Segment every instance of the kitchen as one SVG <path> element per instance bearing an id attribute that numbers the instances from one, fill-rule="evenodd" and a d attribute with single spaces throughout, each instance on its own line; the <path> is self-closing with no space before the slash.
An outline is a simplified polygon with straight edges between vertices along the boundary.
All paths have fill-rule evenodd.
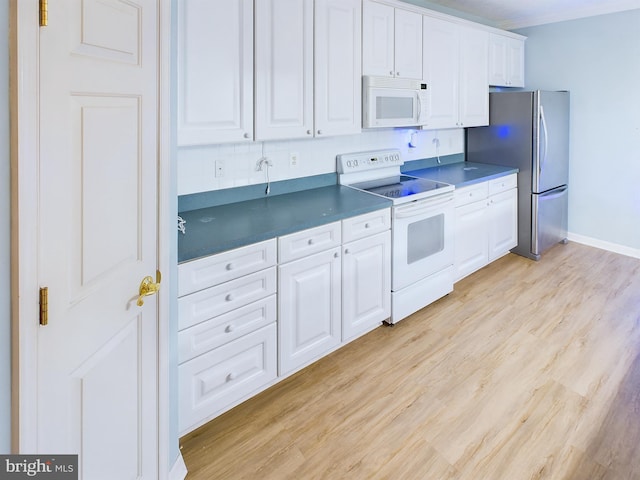
<path id="1" fill-rule="evenodd" d="M 533 27 L 522 33 L 527 36 L 527 86 L 551 89 L 566 88 L 572 92 L 573 104 L 584 124 L 573 124 L 572 128 L 582 127 L 583 135 L 572 130 L 572 155 L 579 154 L 585 166 L 584 171 L 573 173 L 572 185 L 587 186 L 593 184 L 593 188 L 575 190 L 576 213 L 570 215 L 576 240 L 599 242 L 596 246 L 621 249 L 630 254 L 637 250 L 632 222 L 621 222 L 604 211 L 607 202 L 614 202 L 615 208 L 625 219 L 637 214 L 633 202 L 623 201 L 625 195 L 632 199 L 635 191 L 631 185 L 637 168 L 637 149 L 630 149 L 628 144 L 637 138 L 637 123 L 633 116 L 618 121 L 619 111 L 613 112 L 610 106 L 622 103 L 614 101 L 622 90 L 633 97 L 634 91 L 631 87 L 601 91 L 593 110 L 584 102 L 575 103 L 575 99 L 593 98 L 592 83 L 600 86 L 611 82 L 609 75 L 616 75 L 616 82 L 630 81 L 633 72 L 624 61 L 610 52 L 619 41 L 628 46 L 636 45 L 634 29 L 616 28 L 620 38 L 614 34 L 604 53 L 602 44 L 594 45 L 592 50 L 613 64 L 605 63 L 612 71 L 599 72 L 599 76 L 586 67 L 591 57 L 580 58 L 572 53 L 584 51 L 584 45 L 591 45 L 587 30 L 581 22 L 571 22 L 543 27 Z M 385 132 L 381 134 L 363 134 L 361 139 L 310 140 L 311 144 L 301 142 L 264 143 L 266 156 L 274 154 L 285 161 L 275 163 L 269 173 L 274 181 L 288 178 L 292 152 L 297 154 L 299 176 L 322 174 L 336 167 L 327 163 L 326 157 L 341 153 L 388 147 L 390 142 L 407 149 L 410 134 L 398 132 Z M 251 147 L 230 151 L 228 147 L 220 146 L 205 154 L 210 158 L 224 158 L 224 175 L 216 177 L 213 164 L 198 157 L 198 148 L 179 158 L 179 193 L 183 194 L 202 185 L 204 190 L 234 186 L 244 183 L 262 183 L 265 179 L 265 172 L 254 172 L 256 153 Z M 435 132 L 421 131 L 416 134 L 418 144 L 415 158 L 434 158 L 437 153 L 459 155 L 462 151 L 462 137 L 443 131 L 438 133 L 440 152 L 436 152 Z M 606 196 L 594 195 L 604 175 L 614 175 L 609 171 L 601 172 L 602 163 L 612 162 L 617 188 Z M 614 17 L 596 17 L 590 20 L 595 26 L 626 23 L 621 14 Z M 234 162 L 227 160 L 237 155 L 253 155 L 253 162 Z M 531 68 L 532 61 L 542 65 L 554 60 L 558 63 L 547 67 Z M 569 59 L 578 63 L 570 68 L 558 68 Z M 545 58 L 549 51 L 558 51 L 558 58 Z M 558 45 L 565 45 L 572 55 L 564 54 Z M 626 22 L 638 22 L 632 13 Z M 594 222 L 591 216 L 599 213 L 599 220 Z M 633 55 L 633 51 L 622 49 L 625 54 Z M 539 36 L 538 45 L 531 40 Z M 630 172 L 620 177 L 620 171 Z M 566 37 L 566 31 L 575 33 Z M 547 42 L 555 45 L 551 49 Z M 611 130 L 615 125 L 620 129 Z M 575 121 L 576 111 L 572 112 Z"/>

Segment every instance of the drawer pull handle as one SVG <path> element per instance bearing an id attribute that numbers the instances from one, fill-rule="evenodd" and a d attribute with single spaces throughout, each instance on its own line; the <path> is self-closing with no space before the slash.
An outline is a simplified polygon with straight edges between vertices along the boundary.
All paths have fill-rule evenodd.
<path id="1" fill-rule="evenodd" d="M 309 239 L 308 241 L 308 245 L 310 245 L 314 244 L 314 240 L 313 239 Z"/>
<path id="2" fill-rule="evenodd" d="M 370 224 L 369 223 L 365 223 L 365 226 L 364 224 L 365 229 L 369 229 L 370 228 Z"/>
<path id="3" fill-rule="evenodd" d="M 350 253 L 350 250 L 349 249 L 345 249 L 345 252 L 343 253 L 348 254 Z"/>
<path id="4" fill-rule="evenodd" d="M 228 294 L 225 298 L 226 301 L 229 302 L 233 300 L 234 298 L 232 294 Z"/>
<path id="5" fill-rule="evenodd" d="M 235 329 L 234 325 L 232 324 L 230 324 L 226 326 L 225 331 L 226 333 L 230 333 L 234 331 Z"/>
<path id="6" fill-rule="evenodd" d="M 234 269 L 234 265 L 232 263 L 228 263 L 226 266 L 226 270 L 229 271 L 233 270 Z"/>
<path id="7" fill-rule="evenodd" d="M 230 382 L 236 379 L 237 378 L 237 374 L 233 372 L 232 372 L 227 375 L 226 380 L 228 382 Z"/>
<path id="8" fill-rule="evenodd" d="M 334 254 L 334 258 L 339 258 L 339 253 L 337 252 L 335 253 Z"/>

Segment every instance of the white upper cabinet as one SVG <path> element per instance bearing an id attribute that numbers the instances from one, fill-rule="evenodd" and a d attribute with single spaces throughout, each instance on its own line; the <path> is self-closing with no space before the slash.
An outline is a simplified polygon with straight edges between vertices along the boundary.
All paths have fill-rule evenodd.
<path id="1" fill-rule="evenodd" d="M 460 26 L 460 127 L 467 127 L 489 125 L 489 101 L 488 78 L 488 40 L 489 34 L 485 31 L 470 27 Z"/>
<path id="2" fill-rule="evenodd" d="M 315 0 L 315 29 L 314 100 L 315 136 L 351 134 L 361 133 L 361 84 L 361 0 Z"/>
<path id="3" fill-rule="evenodd" d="M 184 0 L 178 3 L 177 26 L 178 33 L 177 72 L 178 117 L 177 126 L 177 142 L 179 146 L 231 142 L 249 141 L 253 139 L 253 0 Z"/>
<path id="4" fill-rule="evenodd" d="M 422 15 L 412 12 L 399 9 L 395 9 L 394 51 L 395 55 L 395 77 L 422 79 Z"/>
<path id="5" fill-rule="evenodd" d="M 369 75 L 422 79 L 422 14 L 395 8 L 391 6 L 365 0 L 363 4 L 363 42 L 362 46 L 363 54 L 363 75 Z"/>
<path id="6" fill-rule="evenodd" d="M 255 140 L 313 137 L 313 0 L 260 0 L 255 3 L 255 102 Z"/>
<path id="7" fill-rule="evenodd" d="M 494 86 L 517 87 L 524 87 L 524 39 L 509 37 L 509 36 L 491 33 L 489 39 L 489 84 Z"/>
<path id="8" fill-rule="evenodd" d="M 423 16 L 423 76 L 428 85 L 428 128 L 461 128 L 488 124 L 489 119 L 488 106 L 488 32 L 434 17 Z"/>

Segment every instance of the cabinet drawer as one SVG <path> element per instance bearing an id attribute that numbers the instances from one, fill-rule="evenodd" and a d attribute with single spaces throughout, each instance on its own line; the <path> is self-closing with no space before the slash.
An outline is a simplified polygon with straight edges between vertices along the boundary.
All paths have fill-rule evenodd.
<path id="1" fill-rule="evenodd" d="M 276 267 L 271 268 L 227 282 L 223 284 L 182 297 L 178 299 L 179 330 L 181 330 L 266 297 L 276 292 Z"/>
<path id="2" fill-rule="evenodd" d="M 280 237 L 278 240 L 278 260 L 280 264 L 326 250 L 341 245 L 341 226 L 340 222 L 335 222 L 329 224 Z"/>
<path id="3" fill-rule="evenodd" d="M 182 435 L 214 417 L 223 410 L 275 379 L 277 375 L 276 334 L 276 324 L 271 324 L 187 362 L 179 366 L 179 424 Z"/>
<path id="4" fill-rule="evenodd" d="M 391 215 L 388 208 L 346 219 L 342 221 L 342 242 L 345 243 L 379 233 L 390 229 Z"/>
<path id="5" fill-rule="evenodd" d="M 276 265 L 276 238 L 189 262 L 178 265 L 178 296 L 189 294 L 269 267 Z"/>
<path id="6" fill-rule="evenodd" d="M 216 348 L 276 321 L 276 295 L 271 296 L 180 331 L 178 335 L 179 363 L 183 363 Z"/>
<path id="7" fill-rule="evenodd" d="M 517 174 L 511 174 L 509 175 L 492 180 L 489 183 L 489 195 L 493 195 L 517 187 Z"/>
<path id="8" fill-rule="evenodd" d="M 479 183 L 457 189 L 456 189 L 454 193 L 455 197 L 455 206 L 459 206 L 468 204 L 480 200 L 487 198 L 488 194 L 488 181 Z"/>

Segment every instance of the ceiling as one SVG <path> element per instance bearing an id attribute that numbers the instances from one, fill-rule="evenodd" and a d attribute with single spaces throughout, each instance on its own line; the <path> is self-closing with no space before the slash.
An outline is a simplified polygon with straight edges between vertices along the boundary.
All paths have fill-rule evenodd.
<path id="1" fill-rule="evenodd" d="M 505 29 L 513 29 L 610 13 L 640 8 L 640 0 L 428 0 L 433 3 L 491 21 L 495 26 Z"/>

